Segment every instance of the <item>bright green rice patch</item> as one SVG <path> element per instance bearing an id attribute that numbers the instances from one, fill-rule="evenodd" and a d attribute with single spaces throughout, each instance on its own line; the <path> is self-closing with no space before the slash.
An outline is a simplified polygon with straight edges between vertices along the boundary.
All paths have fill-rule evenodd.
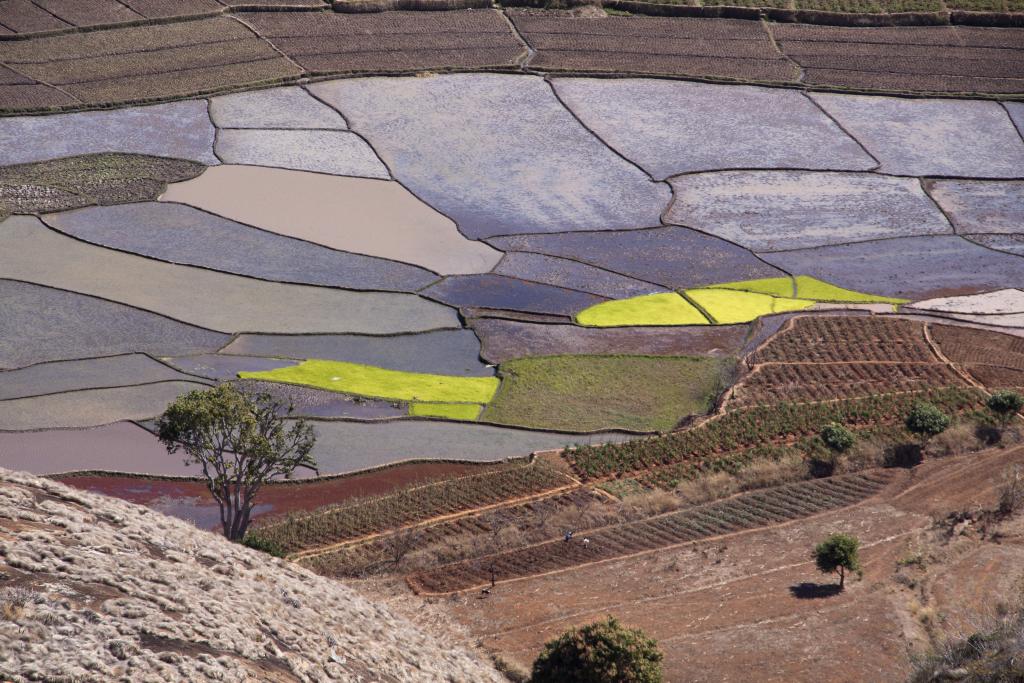
<path id="1" fill-rule="evenodd" d="M 715 322 L 722 324 L 749 322 L 761 316 L 774 313 L 801 310 L 814 305 L 814 301 L 773 296 L 753 292 L 710 289 L 695 289 L 685 291 L 689 297 L 711 315 Z"/>
<path id="2" fill-rule="evenodd" d="M 794 283 L 792 277 L 775 277 L 710 285 L 706 288 L 737 290 L 764 294 L 781 297 L 792 297 L 794 293 Z"/>
<path id="3" fill-rule="evenodd" d="M 335 391 L 396 400 L 444 403 L 475 403 L 480 404 L 489 402 L 498 389 L 499 379 L 495 377 L 463 377 L 406 372 L 347 362 L 314 359 L 304 361 L 298 365 L 266 371 L 239 373 L 239 377 L 303 385 Z"/>
<path id="4" fill-rule="evenodd" d="M 456 420 L 473 421 L 479 416 L 482 406 L 477 404 L 457 403 L 411 403 L 409 409 L 409 415 L 413 416 L 434 417 Z"/>
<path id="5" fill-rule="evenodd" d="M 586 355 L 582 356 L 553 356 L 517 359 L 500 364 L 501 387 L 491 403 L 484 410 L 481 420 L 501 424 L 566 431 L 594 431 L 611 428 L 645 431 L 666 431 L 674 428 L 683 417 L 708 412 L 721 388 L 728 384 L 735 364 L 734 358 L 714 358 Z"/>
<path id="6" fill-rule="evenodd" d="M 797 290 L 797 297 L 803 299 L 811 299 L 823 302 L 865 303 L 882 303 L 899 304 L 908 303 L 908 300 L 872 295 L 842 288 L 809 276 L 802 275 L 796 276 Z"/>
<path id="7" fill-rule="evenodd" d="M 581 325 L 595 327 L 639 326 L 687 325 L 707 325 L 708 321 L 701 312 L 677 293 L 673 292 L 638 296 L 625 299 L 605 302 L 587 308 L 576 315 L 576 322 Z"/>

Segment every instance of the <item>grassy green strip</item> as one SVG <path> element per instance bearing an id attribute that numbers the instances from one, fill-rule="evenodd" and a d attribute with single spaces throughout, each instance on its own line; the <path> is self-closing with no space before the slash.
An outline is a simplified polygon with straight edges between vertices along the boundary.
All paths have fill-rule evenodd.
<path id="1" fill-rule="evenodd" d="M 443 403 L 488 403 L 499 387 L 499 380 L 494 377 L 463 377 L 406 372 L 347 362 L 311 359 L 290 367 L 258 372 L 240 372 L 238 377 L 302 385 L 359 395 L 398 400 Z"/>
<path id="2" fill-rule="evenodd" d="M 477 404 L 455 403 L 412 403 L 409 407 L 409 416 L 435 417 L 455 420 L 472 421 L 478 419 L 482 406 Z"/>
<path id="3" fill-rule="evenodd" d="M 577 432 L 616 428 L 640 431 L 667 431 L 673 428 L 686 416 L 707 412 L 720 390 L 729 383 L 735 363 L 732 359 L 708 358 L 632 356 L 554 356 L 519 359 L 502 363 L 498 370 L 503 384 L 494 399 L 485 409 L 482 420 L 494 423 Z"/>

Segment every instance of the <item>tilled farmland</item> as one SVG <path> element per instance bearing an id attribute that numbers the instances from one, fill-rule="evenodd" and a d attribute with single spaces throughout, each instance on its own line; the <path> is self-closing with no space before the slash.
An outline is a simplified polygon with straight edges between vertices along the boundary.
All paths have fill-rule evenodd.
<path id="1" fill-rule="evenodd" d="M 393 11 L 370 13 L 335 13 L 318 0 L 294 11 L 274 11 L 276 6 L 239 5 L 240 11 L 213 0 L 183 2 L 90 0 L 62 3 L 5 0 L 0 6 L 0 112 L 67 109 L 171 99 L 330 75 L 406 73 L 427 70 L 483 70 L 652 75 L 786 85 L 810 89 L 1008 95 L 1024 93 L 1024 29 L 951 25 L 860 28 L 708 17 L 606 17 L 599 19 L 532 10 L 453 9 L 439 12 Z M 890 10 L 870 3 L 838 7 L 821 3 L 803 10 L 824 11 L 820 18 L 883 16 Z M 912 7 L 928 17 L 928 7 Z M 636 2 L 638 9 L 658 4 Z"/>
<path id="2" fill-rule="evenodd" d="M 294 514 L 280 521 L 269 521 L 254 530 L 254 536 L 274 544 L 284 553 L 297 553 L 347 541 L 445 515 L 467 511 L 517 498 L 534 495 L 571 484 L 571 479 L 542 465 L 512 465 L 499 468 L 494 471 L 410 487 L 385 496 L 356 501 L 340 506 L 323 508 L 311 513 Z"/>
<path id="3" fill-rule="evenodd" d="M 601 561 L 763 526 L 782 523 L 856 503 L 878 493 L 890 479 L 886 471 L 878 471 L 787 485 L 754 493 L 740 495 L 732 499 L 630 523 L 592 530 L 582 530 L 569 541 L 559 540 L 413 574 L 407 579 L 414 590 L 426 593 L 446 593 L 487 585 L 491 579 L 506 580 L 561 570 L 577 565 Z"/>

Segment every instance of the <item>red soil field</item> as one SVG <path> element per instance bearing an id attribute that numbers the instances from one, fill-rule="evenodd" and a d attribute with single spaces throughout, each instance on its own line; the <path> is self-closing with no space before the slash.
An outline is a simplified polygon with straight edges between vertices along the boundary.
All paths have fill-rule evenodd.
<path id="1" fill-rule="evenodd" d="M 381 495 L 401 487 L 432 480 L 485 472 L 490 466 L 458 463 L 431 462 L 406 464 L 349 476 L 289 483 L 269 484 L 259 493 L 253 519 L 309 510 L 357 497 Z M 213 528 L 220 524 L 217 509 L 205 485 L 198 481 L 112 476 L 80 476 L 54 477 L 68 485 L 156 508 L 179 518 L 195 520 L 198 526 Z"/>
<path id="2" fill-rule="evenodd" d="M 932 337 L 950 361 L 961 364 L 977 364 L 990 365 L 1020 370 L 1024 370 L 1024 338 L 996 332 L 965 327 L 942 325 L 930 325 L 930 332 Z"/>
<path id="3" fill-rule="evenodd" d="M 841 363 L 798 364 L 771 364 L 759 366 L 742 381 L 729 401 L 729 409 L 753 405 L 770 404 L 783 400 L 799 402 L 820 401 L 868 396 L 882 393 L 916 391 L 938 387 L 967 385 L 962 377 L 943 363 L 899 363 L 847 362 Z"/>
<path id="4" fill-rule="evenodd" d="M 768 362 L 811 362 L 815 363 L 860 361 L 917 362 L 938 362 L 928 346 L 922 323 L 886 317 L 844 316 L 812 317 L 806 316 L 793 319 L 785 328 L 749 358 L 749 362 L 756 364 Z"/>
<path id="5" fill-rule="evenodd" d="M 1014 521 L 998 544 L 970 533 L 948 541 L 932 525 L 951 511 L 994 504 L 1001 474 L 1008 463 L 1024 463 L 1024 448 L 928 461 L 911 471 L 896 471 L 894 480 L 879 495 L 857 505 L 808 518 L 659 551 L 497 585 L 488 595 L 461 594 L 436 602 L 436 608 L 467 628 L 469 636 L 506 660 L 527 669 L 545 642 L 570 627 L 596 621 L 610 614 L 656 638 L 664 655 L 666 681 L 791 681 L 795 680 L 904 681 L 910 671 L 909 651 L 926 646 L 922 607 L 953 619 L 967 619 L 993 607 L 995 600 L 1024 575 L 1024 524 Z M 862 542 L 863 580 L 848 580 L 846 592 L 835 594 L 829 587 L 835 579 L 818 574 L 808 553 L 827 534 L 838 531 L 856 534 Z M 922 550 L 930 559 L 924 569 L 899 564 Z M 915 589 L 896 579 L 898 574 L 914 571 Z M 976 581 L 979 569 L 993 572 L 992 580 Z"/>
<path id="6" fill-rule="evenodd" d="M 796 483 L 740 495 L 733 498 L 642 520 L 577 533 L 578 538 L 570 541 L 558 540 L 444 566 L 414 574 L 407 579 L 411 587 L 419 593 L 442 593 L 464 590 L 486 584 L 491 576 L 502 581 L 571 568 L 575 565 L 596 562 L 714 536 L 729 534 L 750 528 L 778 523 L 852 504 L 877 492 L 889 481 L 893 472 L 878 470 L 862 473 Z"/>

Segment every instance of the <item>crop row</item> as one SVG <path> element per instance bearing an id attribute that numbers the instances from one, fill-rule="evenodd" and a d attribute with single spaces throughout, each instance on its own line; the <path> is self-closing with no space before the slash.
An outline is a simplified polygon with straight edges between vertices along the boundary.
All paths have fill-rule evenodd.
<path id="1" fill-rule="evenodd" d="M 540 463 L 528 464 L 517 463 L 484 473 L 409 487 L 388 495 L 357 499 L 344 504 L 324 507 L 307 513 L 297 513 L 261 525 L 249 532 L 252 536 L 275 544 L 288 554 L 360 537 L 445 515 L 473 509 L 520 497 L 538 494 L 570 483 L 568 476 Z"/>
<path id="2" fill-rule="evenodd" d="M 854 316 L 820 316 L 796 318 L 788 329 L 783 330 L 764 346 L 751 356 L 750 361 L 756 364 L 768 362 L 835 362 L 868 361 L 930 362 L 936 361 L 925 339 L 922 323 L 893 318 Z"/>
<path id="3" fill-rule="evenodd" d="M 924 390 L 930 387 L 955 386 L 965 384 L 964 380 L 944 363 L 896 363 L 848 362 L 825 364 L 773 364 L 759 366 L 738 385 L 729 403 L 730 409 L 782 400 L 802 402 L 869 396 L 874 394 Z"/>
<path id="4" fill-rule="evenodd" d="M 760 446 L 782 443 L 817 434 L 826 423 L 837 422 L 855 428 L 896 421 L 902 418 L 916 400 L 928 400 L 944 410 L 955 413 L 980 406 L 984 396 L 979 390 L 967 387 L 951 387 L 912 393 L 879 395 L 826 403 L 797 403 L 785 402 L 733 411 L 689 429 L 663 436 L 595 446 L 582 446 L 566 452 L 566 456 L 579 476 L 588 479 L 607 477 L 682 462 L 708 459 L 723 453 Z"/>
<path id="5" fill-rule="evenodd" d="M 797 457 L 805 461 L 815 457 L 827 458 L 829 451 L 818 435 L 802 438 L 791 444 L 766 444 L 727 453 L 704 459 L 687 461 L 643 471 L 632 477 L 614 480 L 601 486 L 616 496 L 620 490 L 627 494 L 648 491 L 653 489 L 672 490 L 678 487 L 682 482 L 717 473 L 737 474 L 742 470 L 757 462 L 778 462 L 788 457 Z M 869 441 L 882 447 L 904 445 L 913 438 L 900 423 L 866 427 L 853 430 L 858 441 Z"/>
<path id="6" fill-rule="evenodd" d="M 932 337 L 947 357 L 953 362 L 965 364 L 986 364 L 1024 370 L 1024 338 L 985 330 L 943 325 L 931 325 L 930 329 Z"/>
<path id="7" fill-rule="evenodd" d="M 299 560 L 303 565 L 323 575 L 338 577 L 356 577 L 372 574 L 382 569 L 394 569 L 406 558 L 420 551 L 431 551 L 436 558 L 418 558 L 417 563 L 438 563 L 464 559 L 473 555 L 492 553 L 513 542 L 530 539 L 534 542 L 558 536 L 574 524 L 565 525 L 566 520 L 573 520 L 585 513 L 590 506 L 600 506 L 607 499 L 590 489 L 578 488 L 542 498 L 489 510 L 479 514 L 464 516 L 376 537 L 370 540 L 347 545 L 332 551 Z"/>
<path id="8" fill-rule="evenodd" d="M 853 504 L 873 495 L 888 483 L 892 475 L 890 470 L 874 470 L 858 474 L 811 480 L 743 494 L 729 499 L 645 519 L 577 533 L 571 541 L 557 540 L 442 566 L 409 575 L 408 581 L 415 591 L 427 593 L 445 593 L 463 590 L 498 581 L 524 577 L 740 531 L 785 522 Z"/>

